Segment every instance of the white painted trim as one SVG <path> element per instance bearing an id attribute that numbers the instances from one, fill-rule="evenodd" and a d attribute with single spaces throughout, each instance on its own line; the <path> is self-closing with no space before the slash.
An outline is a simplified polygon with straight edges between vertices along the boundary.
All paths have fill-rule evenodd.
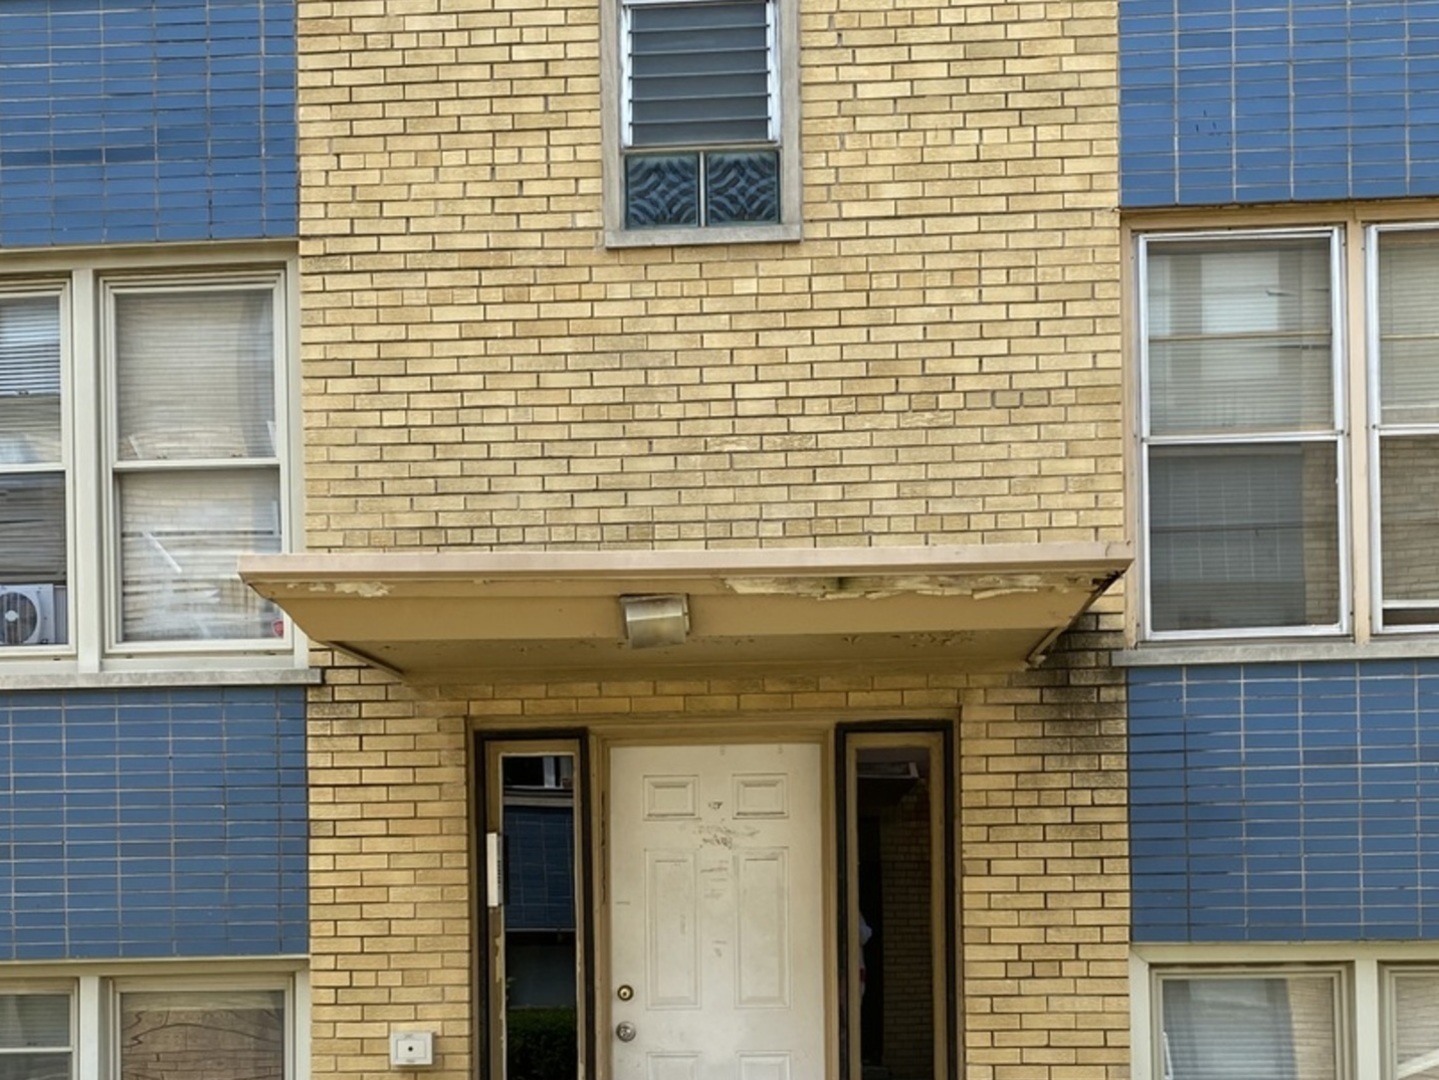
<path id="1" fill-rule="evenodd" d="M 309 974 L 307 968 L 294 972 L 292 992 L 293 1007 L 290 1011 L 291 1032 L 289 1042 L 290 1058 L 288 1076 L 293 1080 L 309 1080 L 311 1072 L 311 1027 L 312 1001 Z"/>
<path id="2" fill-rule="evenodd" d="M 1387 656 L 1426 656 L 1439 654 L 1439 625 L 1384 627 L 1378 455 L 1381 427 L 1386 435 L 1439 435 L 1439 425 L 1382 425 L 1379 398 L 1378 244 L 1383 233 L 1439 231 L 1436 219 L 1397 220 L 1407 208 L 1381 206 L 1354 213 L 1350 207 L 1317 206 L 1312 212 L 1328 220 L 1280 227 L 1256 221 L 1227 229 L 1178 230 L 1155 219 L 1156 231 L 1146 231 L 1139 216 L 1131 225 L 1135 271 L 1133 288 L 1137 409 L 1134 436 L 1137 484 L 1133 494 L 1140 589 L 1129 607 L 1133 621 L 1132 639 L 1140 645 L 1119 661 L 1135 665 L 1150 663 L 1227 662 L 1224 642 L 1259 641 L 1279 659 L 1343 657 L 1343 643 L 1299 645 L 1292 640 L 1342 634 L 1358 645 L 1384 649 Z M 1327 627 L 1153 633 L 1148 628 L 1152 623 L 1147 497 L 1149 447 L 1164 442 L 1149 435 L 1147 244 L 1159 241 L 1310 237 L 1327 233 L 1336 238 L 1330 249 L 1335 298 L 1336 376 L 1334 386 L 1338 440 L 1341 622 Z M 1181 647 L 1150 659 L 1149 646 Z M 1192 440 L 1174 439 L 1175 444 L 1188 445 Z"/>
<path id="3" fill-rule="evenodd" d="M 1339 943 L 1199 945 L 1134 945 L 1129 959 L 1132 1080 L 1164 1080 L 1156 1071 L 1157 1015 L 1153 1000 L 1157 985 L 1157 967 L 1177 973 L 1290 973 L 1323 970 L 1315 965 L 1339 971 L 1346 982 L 1338 996 L 1336 1026 L 1340 1063 L 1340 1080 L 1404 1080 L 1389 1073 L 1393 1045 L 1389 1009 L 1395 973 L 1402 968 L 1436 971 L 1439 967 L 1439 942 L 1396 941 L 1372 943 Z"/>
<path id="4" fill-rule="evenodd" d="M 1156 1080 L 1154 1067 L 1156 1039 L 1151 1004 L 1152 988 L 1150 984 L 1149 964 L 1135 953 L 1129 957 L 1131 1080 Z M 1161 1069 L 1158 1080 L 1164 1080 Z"/>
<path id="5" fill-rule="evenodd" d="M 1398 635 L 1362 644 L 1353 641 L 1316 639 L 1306 642 L 1292 640 L 1258 639 L 1241 644 L 1150 642 L 1111 654 L 1111 663 L 1119 667 L 1149 667 L 1218 664 L 1287 662 L 1355 661 L 1389 659 L 1423 659 L 1439 657 L 1439 638 L 1431 634 L 1428 638 L 1399 640 Z"/>
<path id="6" fill-rule="evenodd" d="M 301 958 L 248 960 L 218 958 L 210 960 L 118 961 L 108 963 L 89 961 L 42 964 L 0 964 L 0 993 L 50 992 L 67 993 L 71 999 L 72 1080 L 111 1080 L 118 1076 L 118 1047 L 115 1037 L 119 1021 L 119 995 L 125 991 L 275 990 L 284 993 L 286 1021 L 285 1036 L 285 1073 L 287 1080 L 309 1080 L 311 996 L 306 962 Z"/>
<path id="7" fill-rule="evenodd" d="M 1369 535 L 1371 540 L 1370 575 L 1372 598 L 1370 625 L 1373 633 L 1391 635 L 1434 634 L 1439 628 L 1433 625 L 1385 627 L 1382 567 L 1380 448 L 1383 436 L 1407 436 L 1439 437 L 1439 423 L 1385 424 L 1383 420 L 1381 394 L 1381 343 L 1379 308 L 1379 246 L 1383 233 L 1412 232 L 1432 232 L 1439 237 L 1439 223 L 1430 221 L 1388 224 L 1370 223 L 1365 230 L 1366 254 L 1364 273 L 1364 297 L 1367 326 L 1365 371 L 1368 394 L 1366 447 L 1369 455 L 1367 467 L 1359 478 L 1367 485 L 1370 520 Z"/>
<path id="8" fill-rule="evenodd" d="M 1352 435 L 1346 410 L 1347 382 L 1351 366 L 1346 331 L 1346 303 L 1350 292 L 1343 266 L 1347 225 L 1336 223 L 1295 228 L 1267 228 L 1136 233 L 1137 267 L 1137 349 L 1140 394 L 1138 525 L 1140 560 L 1139 641 L 1157 643 L 1195 643 L 1240 640 L 1348 635 L 1353 631 L 1351 521 L 1348 479 L 1350 469 L 1346 446 Z M 1150 245 L 1157 243 L 1184 244 L 1223 241 L 1314 239 L 1327 236 L 1330 276 L 1331 430 L 1324 432 L 1297 431 L 1254 436 L 1240 433 L 1215 436 L 1154 436 L 1149 420 L 1152 406 L 1150 379 L 1148 258 Z M 1339 601 L 1334 622 L 1307 626 L 1237 628 L 1209 631 L 1154 631 L 1153 624 L 1149 504 L 1151 448 L 1161 446 L 1198 447 L 1265 444 L 1306 446 L 1321 443 L 1335 444 L 1336 515 Z"/>
<path id="9" fill-rule="evenodd" d="M 76 1080 L 105 1080 L 110 1075 L 111 1063 L 107 1049 L 110 1041 L 107 1034 L 109 1024 L 108 1011 L 105 1007 L 106 998 L 100 977 L 88 974 L 77 980 L 72 1021 L 75 1030 L 76 1052 L 74 1063 Z"/>
<path id="10" fill-rule="evenodd" d="M 286 682 L 307 667 L 308 641 L 288 622 L 284 638 L 128 643 L 118 641 L 119 582 L 114 476 L 135 466 L 117 461 L 111 443 L 115 402 L 111 299 L 116 292 L 220 288 L 249 284 L 270 287 L 274 297 L 275 454 L 270 458 L 221 463 L 227 468 L 248 467 L 278 475 L 282 552 L 302 550 L 303 495 L 298 484 L 301 430 L 298 358 L 298 263 L 293 244 L 240 244 L 156 245 L 95 251 L 0 253 L 0 269 L 33 278 L 6 286 L 6 291 L 51 291 L 61 295 L 62 395 L 62 466 L 66 476 L 68 643 L 52 648 L 11 649 L 0 652 L 0 685 L 124 685 L 127 678 L 108 679 L 121 673 L 149 686 L 158 678 L 175 684 L 228 682 L 252 680 L 249 673 L 263 668 Z"/>
<path id="11" fill-rule="evenodd" d="M 100 405 L 94 378 L 79 378 L 80 356 L 85 356 L 92 369 L 99 333 L 96 323 L 97 303 L 95 271 L 81 266 L 72 276 L 69 370 L 73 404 L 63 410 L 72 427 L 66 430 L 73 436 L 67 451 L 75 455 L 67 475 L 71 490 L 67 503 L 71 550 L 69 581 L 75 618 L 70 627 L 71 646 L 80 671 L 100 670 L 103 633 L 104 596 L 100 583 L 103 579 L 99 527 L 95 509 L 101 506 L 101 487 L 97 468 L 78 468 L 78 463 L 101 461 Z M 88 418 L 89 423 L 75 423 L 80 417 Z"/>

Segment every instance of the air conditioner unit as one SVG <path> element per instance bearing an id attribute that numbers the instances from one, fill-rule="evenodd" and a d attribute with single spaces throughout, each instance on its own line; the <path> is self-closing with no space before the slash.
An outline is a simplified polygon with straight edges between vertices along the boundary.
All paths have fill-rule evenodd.
<path id="1" fill-rule="evenodd" d="M 55 586 L 51 584 L 0 585 L 0 647 L 53 644 L 55 640 Z"/>

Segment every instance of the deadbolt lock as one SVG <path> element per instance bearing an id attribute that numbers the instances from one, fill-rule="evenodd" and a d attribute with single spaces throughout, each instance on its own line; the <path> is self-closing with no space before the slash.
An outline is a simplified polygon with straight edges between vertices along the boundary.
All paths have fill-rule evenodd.
<path id="1" fill-rule="evenodd" d="M 634 992 L 631 986 L 627 984 L 623 984 L 618 987 L 617 992 L 617 997 L 622 1001 L 628 1001 L 633 998 Z"/>

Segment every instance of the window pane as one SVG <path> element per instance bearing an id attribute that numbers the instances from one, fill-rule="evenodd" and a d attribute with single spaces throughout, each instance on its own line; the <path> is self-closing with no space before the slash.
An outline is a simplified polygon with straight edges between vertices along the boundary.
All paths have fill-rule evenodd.
<path id="1" fill-rule="evenodd" d="M 1439 232 L 1380 232 L 1378 244 L 1378 309 L 1380 344 L 1380 380 L 1381 422 L 1388 424 L 1439 423 L 1439 304 L 1434 303 L 1439 284 Z"/>
<path id="2" fill-rule="evenodd" d="M 1339 620 L 1339 590 L 1336 449 L 1332 442 L 1289 445 L 1151 448 L 1149 460 L 1149 543 L 1152 630 L 1166 631 L 1331 625 Z"/>
<path id="3" fill-rule="evenodd" d="M 273 290 L 266 288 L 166 293 L 121 293 L 114 298 L 118 395 L 118 458 L 124 460 L 275 457 Z"/>
<path id="4" fill-rule="evenodd" d="M 281 550 L 279 476 L 274 470 L 206 471 L 121 474 L 119 485 L 121 535 L 122 639 L 128 641 L 270 638 L 281 633 L 274 608 L 245 587 L 236 574 L 237 559 L 241 553 L 275 553 Z"/>
<path id="5" fill-rule="evenodd" d="M 0 1080 L 68 1080 L 71 1069 L 71 1038 L 70 999 L 68 994 L 0 994 Z"/>
<path id="6" fill-rule="evenodd" d="M 1284 240 L 1154 243 L 1147 248 L 1148 383 L 1151 433 L 1158 435 L 1252 432 L 1326 431 L 1335 429 L 1331 332 L 1330 243 L 1328 237 Z"/>
<path id="7" fill-rule="evenodd" d="M 735 2 L 635 6 L 628 9 L 630 20 L 628 89 L 633 146 L 651 146 L 681 143 L 754 142 L 770 140 L 768 4 L 754 0 Z"/>
<path id="8" fill-rule="evenodd" d="M 69 1080 L 71 1064 L 70 1053 L 19 1053 L 15 1054 L 0 1054 L 0 1080 Z"/>
<path id="9" fill-rule="evenodd" d="M 0 1050 L 32 1048 L 56 1049 L 70 1047 L 70 997 L 66 994 L 0 994 Z"/>
<path id="10" fill-rule="evenodd" d="M 579 1025 L 577 971 L 579 956 L 577 941 L 574 760 L 572 755 L 503 754 L 500 759 L 501 821 L 506 839 L 505 904 L 498 910 L 503 922 L 505 994 L 503 1013 L 507 1074 L 511 1078 L 570 1080 L 578 1075 Z"/>
<path id="11" fill-rule="evenodd" d="M 1385 624 L 1439 623 L 1439 558 L 1436 554 L 1436 540 L 1439 536 L 1439 434 L 1425 437 L 1389 437 L 1380 439 L 1380 536 Z"/>
<path id="12" fill-rule="evenodd" d="M 284 1080 L 285 1050 L 284 998 L 282 992 L 250 992 L 126 993 L 122 994 L 119 1039 L 121 1080 L 191 1080 L 198 1076 L 210 1080 Z"/>
<path id="13" fill-rule="evenodd" d="M 60 300 L 55 296 L 0 298 L 0 469 L 9 464 L 58 463 L 61 459 L 61 389 Z"/>
<path id="14" fill-rule="evenodd" d="M 859 1016 L 848 1025 L 849 1059 L 863 1062 L 863 1074 L 899 1077 L 945 1076 L 944 1061 L 936 1061 L 936 1033 L 943 1028 L 944 1009 L 936 1000 L 936 962 L 942 964 L 945 951 L 933 904 L 937 884 L 947 873 L 944 838 L 936 808 L 943 806 L 943 768 L 936 768 L 935 745 L 866 745 L 863 734 L 846 738 L 849 776 L 845 781 L 854 797 L 848 804 L 845 827 L 855 844 L 846 846 L 846 869 L 857 906 L 848 916 L 849 964 L 843 979 L 858 991 L 846 997 Z"/>
<path id="15" fill-rule="evenodd" d="M 1399 1080 L 1439 1080 L 1439 973 L 1424 972 L 1409 974 L 1395 974 L 1392 984 L 1392 1043 L 1394 1056 L 1388 1075 Z"/>
<path id="16" fill-rule="evenodd" d="M 745 223 L 775 223 L 780 220 L 779 155 L 777 151 L 733 152 L 713 152 L 705 155 L 706 184 L 706 223 L 710 225 Z"/>
<path id="17" fill-rule="evenodd" d="M 679 155 L 634 155 L 626 158 L 626 227 L 694 226 L 699 224 L 699 160 L 697 154 Z"/>
<path id="18" fill-rule="evenodd" d="M 0 647 L 60 645 L 68 640 L 66 613 L 67 556 L 64 476 L 57 474 L 0 475 Z"/>
<path id="19" fill-rule="evenodd" d="M 1338 1074 L 1335 1016 L 1336 980 L 1327 974 L 1245 978 L 1163 978 L 1161 999 L 1164 1075 L 1170 1080 L 1335 1080 Z"/>

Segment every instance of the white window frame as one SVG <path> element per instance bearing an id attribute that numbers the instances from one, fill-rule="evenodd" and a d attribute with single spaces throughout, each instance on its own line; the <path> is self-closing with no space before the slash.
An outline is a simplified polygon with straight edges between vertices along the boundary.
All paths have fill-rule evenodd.
<path id="1" fill-rule="evenodd" d="M 308 973 L 290 960 L 219 960 L 206 962 L 175 961 L 129 964 L 65 964 L 62 971 L 58 965 L 6 965 L 0 968 L 0 993 L 64 993 L 71 997 L 71 1080 L 108 1080 L 120 1076 L 118 1039 L 119 995 L 126 991 L 159 991 L 166 992 L 251 990 L 283 992 L 285 1005 L 285 1080 L 310 1080 L 310 987 Z"/>
<path id="2" fill-rule="evenodd" d="M 252 974 L 237 974 L 233 976 L 122 976 L 105 980 L 105 1025 L 102 1030 L 118 1034 L 121 1029 L 121 999 L 125 993 L 163 992 L 173 994 L 246 991 L 283 993 L 284 1006 L 284 1076 L 289 1080 L 295 1080 L 301 1059 L 296 1050 L 300 1026 L 297 1022 L 296 979 Z M 110 1077 L 121 1077 L 119 1038 L 109 1039 L 105 1049 Z"/>
<path id="3" fill-rule="evenodd" d="M 627 87 L 629 76 L 629 9 L 640 6 L 676 6 L 683 3 L 703 3 L 707 0 L 601 0 L 601 106 L 603 237 L 605 247 L 700 245 L 792 241 L 802 239 L 802 188 L 799 83 L 799 16 L 797 0 L 764 0 L 767 8 L 771 137 L 776 140 L 779 157 L 780 222 L 708 226 L 703 225 L 636 229 L 626 228 L 624 149 L 630 146 L 631 118 Z M 692 149 L 686 144 L 674 147 L 676 153 Z M 722 151 L 722 145 L 707 148 Z"/>
<path id="4" fill-rule="evenodd" d="M 81 1034 L 76 989 L 73 983 L 63 980 L 20 980 L 13 983 L 6 980 L 0 982 L 0 993 L 9 996 L 44 995 L 51 996 L 65 996 L 70 999 L 69 1018 L 69 1045 L 62 1050 L 71 1056 L 71 1080 L 76 1080 L 81 1052 L 80 1042 Z M 0 1056 L 10 1056 L 22 1053 L 61 1053 L 62 1047 L 29 1047 L 22 1050 L 14 1049 L 0 1052 Z"/>
<path id="5" fill-rule="evenodd" d="M 1160 1032 L 1159 979 L 1164 976 L 1203 977 L 1207 975 L 1264 977 L 1269 975 L 1341 972 L 1336 1040 L 1339 1049 L 1338 1080 L 1400 1080 L 1389 1066 L 1394 1056 L 1391 1007 L 1394 975 L 1405 972 L 1439 974 L 1439 942 L 1424 942 L 1200 945 L 1188 944 L 1134 946 L 1129 963 L 1131 1048 L 1131 1080 L 1165 1080 Z"/>
<path id="6" fill-rule="evenodd" d="M 1337 219 L 1296 226 L 1134 230 L 1134 358 L 1137 372 L 1133 453 L 1135 483 L 1132 487 L 1139 581 L 1138 597 L 1131 607 L 1132 638 L 1145 645 L 1175 647 L 1269 642 L 1294 644 L 1300 656 L 1326 642 L 1367 644 L 1381 637 L 1395 649 L 1430 646 L 1415 639 L 1439 636 L 1439 623 L 1385 627 L 1383 620 L 1379 486 L 1379 345 L 1377 259 L 1379 236 L 1388 231 L 1426 231 L 1439 236 L 1439 221 L 1366 221 Z M 1149 454 L 1155 446 L 1202 446 L 1276 441 L 1245 436 L 1154 438 L 1150 430 L 1148 251 L 1150 243 L 1168 243 L 1308 238 L 1330 236 L 1332 356 L 1336 459 L 1339 604 L 1335 623 L 1297 626 L 1157 631 L 1153 629 Z M 1439 435 L 1439 425 L 1390 425 L 1385 432 Z M 1246 654 L 1214 652 L 1214 659 L 1234 660 Z M 1293 444 L 1315 440 L 1296 435 Z M 1196 660 L 1210 654 L 1195 651 Z"/>
<path id="7" fill-rule="evenodd" d="M 1387 424 L 1382 423 L 1380 382 L 1381 372 L 1379 272 L 1379 241 L 1383 233 L 1410 232 L 1429 232 L 1439 239 L 1439 222 L 1406 222 L 1390 224 L 1369 224 L 1365 236 L 1365 258 L 1366 380 L 1368 398 L 1369 502 L 1368 508 L 1373 539 L 1370 548 L 1370 576 L 1373 583 L 1370 626 L 1373 633 L 1394 636 L 1433 634 L 1439 631 L 1439 623 L 1387 626 L 1384 622 L 1385 605 L 1382 566 L 1383 540 L 1381 526 L 1381 482 L 1379 468 L 1381 435 L 1399 436 L 1412 435 L 1432 437 L 1439 443 L 1439 423 Z M 1439 607 L 1439 597 L 1434 603 L 1424 605 Z"/>
<path id="8" fill-rule="evenodd" d="M 149 682 L 160 672 L 185 683 L 242 677 L 245 670 L 268 680 L 281 670 L 300 672 L 307 666 L 307 642 L 287 618 L 282 635 L 273 639 L 218 639 L 135 642 L 120 641 L 119 519 L 115 488 L 115 364 L 111 297 L 132 290 L 175 291 L 260 284 L 274 290 L 275 461 L 245 461 L 239 468 L 278 469 L 281 551 L 299 550 L 302 509 L 296 442 L 300 429 L 298 371 L 298 265 L 291 248 L 239 245 L 226 249 L 116 250 L 90 254 L 27 253 L 0 261 L 0 295 L 59 294 L 61 309 L 62 465 L 65 481 L 68 641 L 61 645 L 0 647 L 0 675 L 15 685 L 74 685 L 76 676 L 101 681 L 136 679 Z"/>
<path id="9" fill-rule="evenodd" d="M 1142 622 L 1147 640 L 1176 642 L 1252 638 L 1332 636 L 1349 632 L 1350 587 L 1349 515 L 1343 478 L 1348 475 L 1344 314 L 1343 238 L 1337 226 L 1324 228 L 1235 230 L 1182 233 L 1146 233 L 1138 239 L 1137 283 L 1140 291 L 1138 351 L 1140 362 L 1140 474 L 1141 478 Z M 1302 433 L 1260 436 L 1247 433 L 1215 436 L 1152 436 L 1150 426 L 1151 407 L 1149 346 L 1148 251 L 1150 243 L 1199 243 L 1228 240 L 1270 240 L 1311 239 L 1319 237 L 1329 238 L 1331 297 L 1331 364 L 1333 437 Z M 1150 502 L 1149 449 L 1156 447 L 1222 447 L 1228 445 L 1301 445 L 1331 440 L 1336 449 L 1338 591 L 1340 600 L 1334 623 L 1304 626 L 1239 628 L 1216 630 L 1150 630 L 1153 624 L 1150 537 Z"/>

